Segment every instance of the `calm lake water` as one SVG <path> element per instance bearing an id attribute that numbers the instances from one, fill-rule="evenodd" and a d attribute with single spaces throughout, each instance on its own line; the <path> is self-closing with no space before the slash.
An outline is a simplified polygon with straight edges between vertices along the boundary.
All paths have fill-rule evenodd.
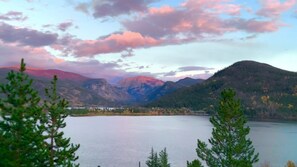
<path id="1" fill-rule="evenodd" d="M 149 154 L 152 147 L 158 152 L 166 146 L 169 156 L 169 160 L 172 167 L 185 167 L 187 160 L 194 160 L 197 156 L 195 150 L 197 146 L 197 138 L 206 141 L 211 135 L 212 126 L 209 122 L 209 117 L 193 116 L 102 116 L 94 117 L 69 117 L 67 120 L 67 127 L 65 130 L 66 135 L 71 137 L 73 143 L 80 143 L 81 146 L 78 152 L 79 158 L 79 162 L 82 167 L 96 167 L 99 165 L 102 167 L 138 167 L 139 160 L 142 167 L 146 167 L 145 162 Z M 286 164 L 287 160 L 292 160 L 297 163 L 297 123 L 282 123 L 260 122 L 248 122 L 251 129 L 250 136 L 256 149 L 260 154 L 260 162 L 255 166 L 259 166 L 264 162 L 269 160 L 271 167 L 282 167 Z"/>

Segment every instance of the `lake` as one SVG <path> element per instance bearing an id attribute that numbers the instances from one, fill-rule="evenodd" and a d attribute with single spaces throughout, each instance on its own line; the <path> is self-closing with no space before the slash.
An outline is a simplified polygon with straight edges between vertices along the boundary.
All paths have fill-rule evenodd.
<path id="1" fill-rule="evenodd" d="M 211 132 L 212 126 L 209 121 L 209 117 L 197 116 L 95 116 L 91 117 L 71 117 L 67 118 L 67 126 L 64 133 L 71 138 L 73 143 L 80 143 L 80 148 L 77 153 L 79 156 L 79 162 L 82 167 L 96 167 L 99 165 L 102 167 L 138 167 L 139 160 L 142 167 L 146 167 L 145 163 L 152 147 L 159 152 L 166 146 L 169 157 L 169 161 L 172 167 L 186 167 L 186 160 L 192 161 L 197 158 L 196 151 L 197 143 L 197 139 L 205 141 L 211 136 Z M 271 167 L 281 167 L 285 165 L 288 159 L 297 162 L 297 123 L 283 123 L 261 122 L 248 122 L 251 129 L 249 136 L 252 140 L 256 151 L 260 153 L 260 162 L 254 166 L 259 166 L 266 161 L 270 162 Z"/>

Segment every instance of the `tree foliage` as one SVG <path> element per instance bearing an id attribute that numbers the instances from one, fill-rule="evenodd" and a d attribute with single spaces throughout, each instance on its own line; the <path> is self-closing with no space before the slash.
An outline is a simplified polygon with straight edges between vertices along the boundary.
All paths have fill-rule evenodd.
<path id="1" fill-rule="evenodd" d="M 199 160 L 195 160 L 191 162 L 187 161 L 187 167 L 202 167 L 202 165 L 200 161 Z"/>
<path id="2" fill-rule="evenodd" d="M 50 89 L 45 89 L 46 95 L 48 99 L 44 103 L 44 108 L 47 113 L 46 118 L 46 131 L 48 142 L 49 152 L 48 156 L 49 160 L 49 167 L 60 166 L 79 166 L 73 163 L 79 158 L 75 155 L 75 151 L 79 149 L 79 145 L 75 145 L 70 142 L 70 138 L 65 138 L 62 129 L 66 127 L 65 119 L 68 115 L 66 109 L 68 102 L 60 97 L 57 93 L 57 80 L 59 79 L 55 75 L 52 81 Z"/>
<path id="3" fill-rule="evenodd" d="M 198 140 L 198 148 L 196 149 L 198 157 L 202 160 L 206 162 L 209 167 L 252 167 L 252 164 L 258 161 L 258 152 L 256 155 L 251 140 L 247 138 L 250 130 L 249 127 L 244 126 L 247 122 L 242 110 L 241 105 L 239 100 L 235 98 L 236 93 L 231 89 L 226 89 L 222 91 L 220 100 L 218 110 L 216 114 L 210 118 L 210 122 L 212 123 L 214 127 L 212 131 L 212 137 L 208 140 L 212 148 L 208 148 L 206 143 Z"/>
<path id="4" fill-rule="evenodd" d="M 164 148 L 159 154 L 159 159 L 160 167 L 170 167 L 170 164 L 168 162 L 168 154 L 166 150 L 166 148 Z"/>
<path id="5" fill-rule="evenodd" d="M 45 129 L 43 125 L 40 121 L 44 116 L 42 109 L 39 104 L 41 102 L 37 92 L 32 87 L 33 80 L 29 78 L 27 74 L 25 74 L 25 64 L 23 59 L 22 59 L 19 72 L 10 71 L 6 78 L 8 83 L 0 85 L 0 95 L 1 93 L 0 104 L 1 113 L 0 122 L 0 153 L 1 157 L 0 166 L 43 166 L 46 162 L 45 155 L 47 154 L 47 150 L 45 146 L 43 133 Z"/>
<path id="6" fill-rule="evenodd" d="M 146 165 L 149 167 L 170 167 L 170 164 L 168 162 L 168 155 L 165 147 L 159 154 L 159 157 L 157 152 L 154 152 L 154 149 L 152 148 L 149 156 L 147 162 L 146 160 Z"/>
<path id="7" fill-rule="evenodd" d="M 149 167 L 159 167 L 159 160 L 158 155 L 155 151 L 154 153 L 154 149 L 152 148 L 149 156 L 147 162 L 146 160 L 146 165 Z"/>
<path id="8" fill-rule="evenodd" d="M 65 109 L 68 103 L 57 95 L 56 85 L 57 81 L 57 77 L 54 77 L 51 88 L 46 90 L 48 101 L 41 101 L 37 91 L 32 88 L 33 80 L 29 78 L 27 74 L 25 74 L 26 67 L 23 58 L 18 72 L 11 71 L 6 75 L 7 82 L 0 84 L 0 166 L 11 167 L 33 167 L 38 166 L 42 167 L 65 166 L 79 166 L 73 163 L 79 157 L 75 156 L 75 151 L 78 149 L 79 145 L 74 145 L 70 143 L 70 138 L 65 138 L 63 133 L 61 130 L 67 125 L 64 121 L 67 116 Z"/>

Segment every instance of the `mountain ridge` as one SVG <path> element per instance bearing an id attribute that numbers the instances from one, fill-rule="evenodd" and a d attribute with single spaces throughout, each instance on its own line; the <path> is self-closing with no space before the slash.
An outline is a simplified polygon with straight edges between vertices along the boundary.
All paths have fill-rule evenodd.
<path id="1" fill-rule="evenodd" d="M 151 77 L 142 76 L 130 77 L 122 80 L 122 84 L 114 85 L 110 84 L 106 79 L 100 78 L 90 78 L 79 74 L 53 69 L 37 69 L 28 67 L 26 72 L 35 81 L 34 84 L 35 88 L 39 91 L 42 97 L 44 97 L 44 89 L 49 86 L 49 84 L 54 75 L 58 75 L 58 93 L 69 101 L 71 106 L 96 106 L 100 105 L 109 106 L 122 106 L 141 105 L 149 102 L 163 95 L 172 92 L 165 90 L 162 94 L 158 94 L 154 91 L 163 86 L 165 82 L 161 80 Z M 7 67 L 1 68 L 0 66 L 0 81 L 5 82 L 5 77 L 8 72 L 12 70 L 18 71 L 18 67 Z"/>
<path id="2" fill-rule="evenodd" d="M 226 88 L 233 88 L 237 93 L 237 97 L 241 99 L 244 109 L 249 116 L 254 117 L 259 117 L 280 118 L 286 116 L 286 114 L 291 113 L 297 118 L 297 112 L 294 105 L 297 101 L 297 73 L 280 69 L 267 64 L 253 61 L 241 61 L 235 63 L 228 67 L 215 73 L 214 75 L 199 85 L 194 85 L 187 88 L 180 89 L 170 94 L 166 95 L 148 105 L 152 107 L 179 108 L 184 107 L 191 108 L 194 110 L 202 110 L 210 112 L 210 113 L 215 111 L 215 104 L 217 104 L 218 98 L 221 91 Z"/>

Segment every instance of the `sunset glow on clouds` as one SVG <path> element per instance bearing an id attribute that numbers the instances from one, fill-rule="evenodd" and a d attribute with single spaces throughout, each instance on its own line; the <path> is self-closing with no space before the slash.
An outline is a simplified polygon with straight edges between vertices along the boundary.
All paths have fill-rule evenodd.
<path id="1" fill-rule="evenodd" d="M 54 68 L 78 73 L 91 77 L 102 77 L 112 80 L 129 76 L 140 75 L 147 75 L 166 80 L 174 80 L 188 76 L 199 78 L 207 78 L 218 70 L 238 61 L 247 59 L 265 62 L 289 70 L 297 71 L 296 66 L 290 65 L 292 61 L 297 61 L 297 51 L 295 47 L 293 38 L 297 36 L 296 27 L 296 13 L 297 9 L 296 0 L 252 0 L 248 1 L 230 0 L 178 0 L 174 1 L 150 0 L 108 0 L 54 1 L 39 1 L 35 0 L 20 2 L 16 0 L 0 1 L 0 66 L 16 65 L 23 56 L 30 66 L 47 69 Z M 284 64 L 287 60 L 288 64 Z"/>

